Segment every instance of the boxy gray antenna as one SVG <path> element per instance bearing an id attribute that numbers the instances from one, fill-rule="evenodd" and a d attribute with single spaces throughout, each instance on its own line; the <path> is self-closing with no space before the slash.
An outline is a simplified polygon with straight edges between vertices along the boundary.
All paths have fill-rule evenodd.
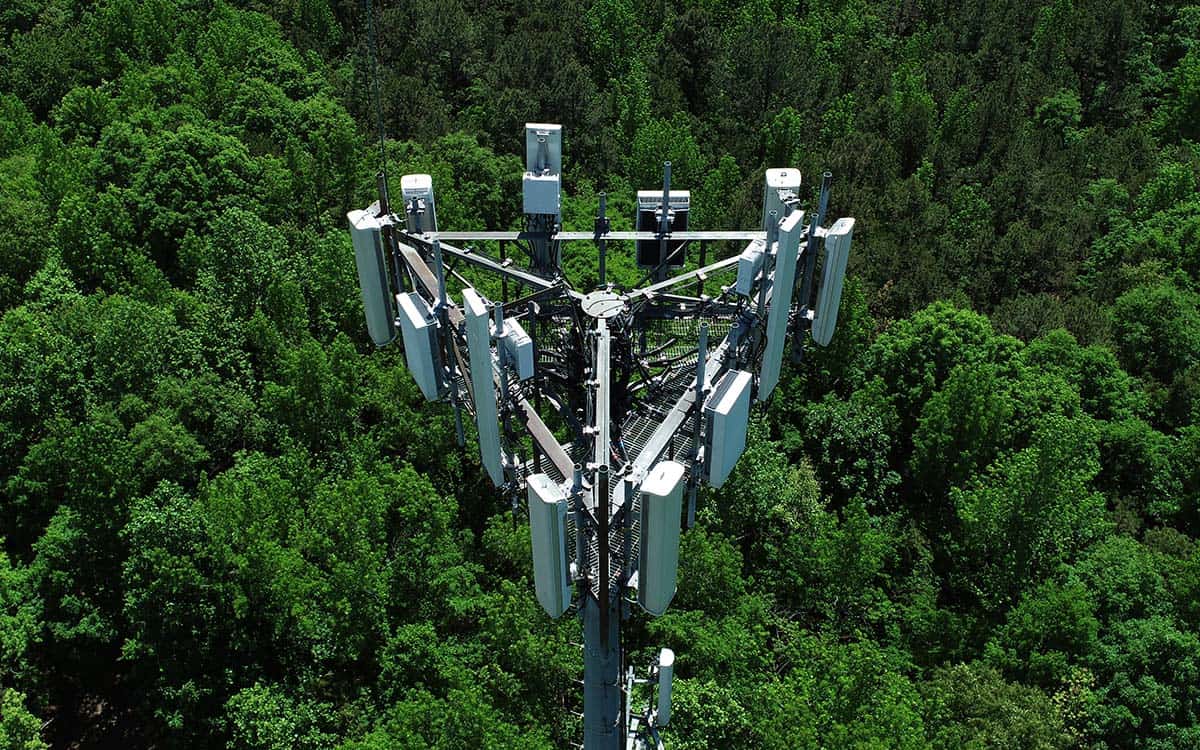
<path id="1" fill-rule="evenodd" d="M 793 335 L 793 353 L 803 350 L 805 331 L 824 346 L 833 333 L 853 228 L 852 218 L 822 229 L 831 180 L 825 173 L 815 214 L 798 211 L 799 171 L 771 169 L 765 175 L 763 227 L 747 231 L 695 231 L 686 226 L 691 196 L 670 186 L 670 165 L 665 163 L 663 190 L 638 192 L 636 230 L 611 232 L 602 193 L 593 232 L 561 231 L 562 126 L 527 124 L 523 231 L 439 231 L 432 180 L 427 174 L 402 177 L 403 212 L 391 213 L 383 184 L 378 205 L 348 214 L 369 334 L 379 347 L 401 337 L 407 366 L 426 399 L 448 401 L 454 410 L 460 445 L 464 409 L 475 419 L 482 467 L 514 508 L 527 504 L 537 601 L 552 618 L 573 609 L 582 620 L 584 647 L 583 746 L 586 750 L 661 748 L 660 730 L 668 724 L 675 653 L 665 648 L 641 679 L 624 660 L 619 629 L 635 603 L 652 616 L 666 611 L 676 591 L 680 531 L 694 522 L 698 487 L 723 485 L 744 449 L 751 403 L 767 399 L 779 380 L 785 340 Z M 561 273 L 560 248 L 571 241 L 596 244 L 600 285 L 587 292 L 574 289 Z M 606 283 L 605 258 L 610 242 L 631 243 L 647 276 L 630 290 Z M 711 264 L 704 261 L 714 243 L 728 247 L 730 256 Z M 822 244 L 825 258 L 817 288 L 817 253 Z M 513 247 L 525 252 L 526 264 L 508 256 Z M 644 689 L 646 702 L 635 706 L 638 689 Z"/>

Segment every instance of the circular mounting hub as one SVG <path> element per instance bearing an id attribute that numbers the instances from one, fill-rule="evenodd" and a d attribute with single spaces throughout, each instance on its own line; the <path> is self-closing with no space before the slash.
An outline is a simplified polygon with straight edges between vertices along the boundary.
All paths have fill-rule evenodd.
<path id="1" fill-rule="evenodd" d="M 609 319 L 621 313 L 626 308 L 626 300 L 624 296 L 610 291 L 598 290 L 585 295 L 582 301 L 582 309 L 589 316 L 596 319 Z"/>

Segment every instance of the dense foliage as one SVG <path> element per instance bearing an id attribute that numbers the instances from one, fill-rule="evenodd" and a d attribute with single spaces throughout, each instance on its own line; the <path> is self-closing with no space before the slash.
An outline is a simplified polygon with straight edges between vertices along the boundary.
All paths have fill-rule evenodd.
<path id="1" fill-rule="evenodd" d="M 406 0 L 379 8 L 380 85 L 391 172 L 431 171 L 444 225 L 506 227 L 519 220 L 519 135 L 527 119 L 565 123 L 567 222 L 587 227 L 600 189 L 627 222 L 633 189 L 656 186 L 660 161 L 672 159 L 676 185 L 693 189 L 696 227 L 723 228 L 754 223 L 764 166 L 835 173 L 834 214 L 859 218 L 838 338 L 790 373 L 727 488 L 704 497 L 701 525 L 684 535 L 680 592 L 667 615 L 630 623 L 631 658 L 643 664 L 658 645 L 676 648 L 679 676 L 671 748 L 1191 748 L 1200 742 L 1200 6 L 1113 0 L 1010 0 L 990 3 L 580 0 L 493 2 Z M 396 351 L 368 345 L 343 213 L 371 201 L 378 158 L 364 8 L 350 0 L 11 0 L 0 7 L 0 748 L 123 746 L 265 748 L 553 748 L 579 737 L 577 622 L 546 619 L 531 594 L 528 532 L 493 501 L 472 451 L 455 449 L 447 410 L 425 408 Z M 587 281 L 590 259 L 570 257 L 568 271 Z M 613 275 L 634 273 L 629 257 L 614 254 Z"/>

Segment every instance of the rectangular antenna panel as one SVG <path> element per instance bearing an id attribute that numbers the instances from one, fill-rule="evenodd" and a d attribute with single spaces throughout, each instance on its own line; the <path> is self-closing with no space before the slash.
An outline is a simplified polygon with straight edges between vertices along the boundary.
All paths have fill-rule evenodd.
<path id="1" fill-rule="evenodd" d="M 545 174 L 562 175 L 562 124 L 526 123 L 525 127 L 526 141 L 526 172 L 539 175 Z"/>
<path id="2" fill-rule="evenodd" d="M 534 375 L 534 361 L 533 344 L 531 339 L 516 319 L 505 319 L 504 324 L 505 331 L 500 343 L 504 346 L 509 369 L 517 375 L 518 380 L 526 380 Z"/>
<path id="3" fill-rule="evenodd" d="M 657 703 L 658 711 L 656 726 L 665 728 L 669 723 L 671 715 L 671 700 L 673 681 L 673 669 L 675 657 L 673 650 L 668 648 L 663 648 L 660 652 L 658 664 L 658 699 Z"/>
<path id="4" fill-rule="evenodd" d="M 676 591 L 681 518 L 682 497 L 686 482 L 684 465 L 673 461 L 663 461 L 653 467 L 641 485 L 641 537 L 638 576 L 638 602 L 645 610 L 654 615 L 660 615 L 666 611 Z"/>
<path id="5" fill-rule="evenodd" d="M 766 327 L 767 341 L 759 373 L 758 401 L 766 401 L 779 381 L 784 349 L 788 336 L 788 325 L 801 239 L 805 231 L 803 211 L 793 211 L 780 223 Z"/>
<path id="6" fill-rule="evenodd" d="M 750 373 L 732 369 L 721 378 L 705 405 L 705 446 L 704 465 L 705 477 L 710 486 L 717 488 L 722 486 L 745 448 L 751 396 L 752 377 Z"/>
<path id="7" fill-rule="evenodd" d="M 383 346 L 393 341 L 397 334 L 395 327 L 395 312 L 387 272 L 387 260 L 381 240 L 380 224 L 368 211 L 356 210 L 346 214 L 351 228 L 351 235 L 368 332 L 376 346 Z"/>
<path id="8" fill-rule="evenodd" d="M 533 474 L 527 480 L 529 513 L 536 596 L 543 609 L 553 618 L 559 617 L 567 608 L 570 602 L 570 579 L 566 543 L 565 517 L 568 510 L 567 496 L 559 485 L 544 474 Z"/>
<path id="9" fill-rule="evenodd" d="M 526 170 L 523 176 L 523 213 L 528 214 L 561 216 L 560 192 L 561 188 L 562 126 L 557 124 L 526 123 Z"/>
<path id="10" fill-rule="evenodd" d="M 659 213 L 662 203 L 662 190 L 642 190 L 637 193 L 638 208 L 635 227 L 637 231 L 659 232 Z M 688 215 L 690 211 L 690 190 L 670 191 L 668 198 L 668 206 L 672 213 L 668 229 L 672 232 L 680 232 L 688 230 Z M 661 264 L 663 259 L 659 240 L 636 240 L 636 256 L 638 266 L 642 268 L 655 268 Z M 666 242 L 666 255 L 672 259 L 665 267 L 670 268 L 678 268 L 684 265 L 685 255 L 683 251 L 675 252 L 685 244 L 682 240 Z"/>
<path id="11" fill-rule="evenodd" d="M 400 294 L 396 297 L 400 313 L 399 318 L 405 349 L 405 355 L 409 370 L 425 398 L 431 401 L 438 399 L 441 382 L 440 361 L 436 320 L 429 306 L 421 296 L 415 293 Z"/>
<path id="12" fill-rule="evenodd" d="M 436 210 L 431 176 L 427 174 L 409 174 L 401 177 L 401 191 L 405 206 L 406 224 L 407 231 L 417 233 L 419 224 L 421 234 L 437 232 Z M 413 199 L 417 199 L 419 203 L 418 210 L 414 210 L 411 204 Z"/>
<path id="13" fill-rule="evenodd" d="M 815 342 L 822 346 L 827 346 L 831 340 L 836 324 L 855 220 L 851 218 L 840 218 L 830 229 L 825 238 L 825 262 L 823 267 L 821 285 L 812 326 L 812 336 Z"/>
<path id="14" fill-rule="evenodd" d="M 738 271 L 735 286 L 736 293 L 743 296 L 749 297 L 763 265 L 765 241 L 761 240 L 755 240 L 748 244 L 739 256 L 738 263 Z"/>
<path id="15" fill-rule="evenodd" d="M 498 413 L 497 393 L 494 382 L 493 359 L 489 329 L 490 317 L 486 302 L 472 287 L 463 289 L 463 295 L 472 393 L 475 409 L 475 418 L 478 431 L 481 460 L 493 484 L 498 487 L 504 483 L 504 477 Z"/>
<path id="16" fill-rule="evenodd" d="M 770 211 L 775 210 L 777 214 L 777 220 L 783 220 L 787 211 L 786 205 L 783 198 L 789 194 L 794 195 L 798 194 L 801 184 L 801 174 L 799 170 L 794 168 L 775 168 L 766 170 L 763 207 L 763 219 L 762 224 L 764 231 L 768 230 L 767 223 Z"/>

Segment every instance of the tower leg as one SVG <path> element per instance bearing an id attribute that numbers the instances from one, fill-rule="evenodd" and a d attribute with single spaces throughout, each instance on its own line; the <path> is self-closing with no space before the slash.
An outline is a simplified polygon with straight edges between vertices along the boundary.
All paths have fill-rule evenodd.
<path id="1" fill-rule="evenodd" d="M 620 605 L 619 597 L 610 597 L 609 611 L 607 619 L 607 639 L 602 636 L 599 604 L 594 597 L 585 593 L 583 611 L 584 657 L 584 750 L 623 750 L 624 731 L 620 683 L 621 677 L 621 649 L 619 637 Z"/>

